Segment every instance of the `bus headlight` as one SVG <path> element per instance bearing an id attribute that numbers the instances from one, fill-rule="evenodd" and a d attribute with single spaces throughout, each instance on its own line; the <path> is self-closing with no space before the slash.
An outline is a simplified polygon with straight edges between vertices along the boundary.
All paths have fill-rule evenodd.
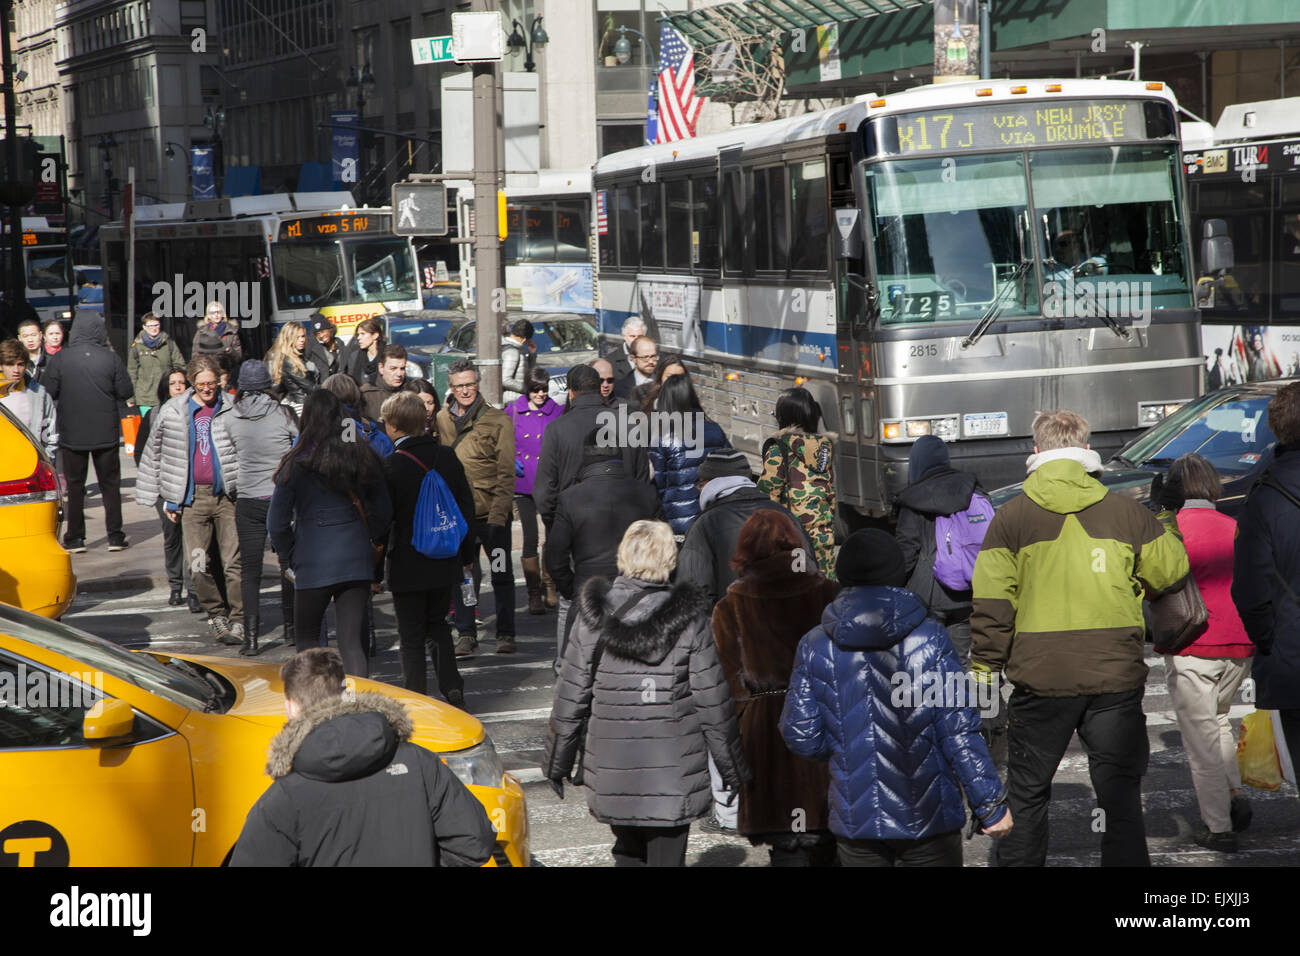
<path id="1" fill-rule="evenodd" d="M 940 415 L 942 416 L 922 417 L 882 422 L 882 440 L 893 442 L 912 441 L 930 434 L 945 441 L 955 441 L 959 436 L 959 417 L 955 415 Z"/>

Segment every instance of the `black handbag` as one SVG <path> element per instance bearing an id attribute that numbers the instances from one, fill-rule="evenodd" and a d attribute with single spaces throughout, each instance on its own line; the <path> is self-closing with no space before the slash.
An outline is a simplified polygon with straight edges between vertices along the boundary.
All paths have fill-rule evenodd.
<path id="1" fill-rule="evenodd" d="M 1178 654 L 1208 630 L 1208 611 L 1196 581 L 1190 571 L 1181 585 L 1148 601 L 1149 620 L 1153 644 L 1156 651 L 1166 654 Z"/>
<path id="2" fill-rule="evenodd" d="M 568 778 L 573 785 L 580 786 L 584 783 L 585 746 L 590 718 L 590 704 L 588 714 L 582 719 L 577 737 L 574 762 Z M 603 655 L 604 643 L 603 637 L 598 636 L 589 672 L 594 704 L 594 685 L 600 662 Z M 664 588 L 651 588 L 634 595 L 615 612 L 614 616 L 620 618 L 649 594 Z M 576 608 L 572 608 L 570 613 L 576 613 Z"/>

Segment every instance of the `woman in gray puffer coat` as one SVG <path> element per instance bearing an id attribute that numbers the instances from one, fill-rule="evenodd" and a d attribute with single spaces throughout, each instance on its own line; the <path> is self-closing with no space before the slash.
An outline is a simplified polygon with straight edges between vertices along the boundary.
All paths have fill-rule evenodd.
<path id="1" fill-rule="evenodd" d="M 730 691 L 719 661 L 709 625 L 710 603 L 702 591 L 686 584 L 670 588 L 667 582 L 677 560 L 672 530 L 667 523 L 643 520 L 632 523 L 619 546 L 617 561 L 620 574 L 613 583 L 597 578 L 585 585 L 556 690 L 542 770 L 560 796 L 582 746 L 582 771 L 573 782 L 586 784 L 591 815 L 610 826 L 616 839 L 612 852 L 617 866 L 683 866 L 691 821 L 709 814 L 713 804 L 707 758 L 711 755 L 728 788 L 735 790 L 752 778 L 742 752 Z"/>
<path id="2" fill-rule="evenodd" d="M 267 515 L 274 486 L 273 475 L 282 458 L 292 447 L 298 435 L 297 421 L 291 406 L 282 405 L 272 392 L 274 385 L 264 362 L 249 359 L 240 366 L 237 395 L 231 412 L 214 421 L 214 437 L 219 441 L 218 428 L 226 433 L 237 454 L 239 497 L 235 504 L 235 520 L 242 562 L 241 586 L 243 599 L 245 640 L 239 654 L 254 657 L 260 652 L 260 592 L 264 553 L 268 538 Z M 286 645 L 293 634 L 294 586 L 285 574 L 285 564 L 280 561 L 281 607 Z"/>

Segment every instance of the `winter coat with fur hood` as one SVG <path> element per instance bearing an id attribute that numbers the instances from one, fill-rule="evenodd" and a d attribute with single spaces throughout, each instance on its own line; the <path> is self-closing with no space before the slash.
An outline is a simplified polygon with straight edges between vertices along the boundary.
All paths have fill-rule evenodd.
<path id="1" fill-rule="evenodd" d="M 802 808 L 805 833 L 827 829 L 829 776 L 826 765 L 796 757 L 784 743 L 778 725 L 800 638 L 820 622 L 824 609 L 834 598 L 839 587 L 819 573 L 805 554 L 806 571 L 795 571 L 796 557 L 793 551 L 782 551 L 752 565 L 729 588 L 712 613 L 712 629 L 719 656 L 736 706 L 744 755 L 755 778 L 741 790 L 738 829 L 742 835 L 789 833 L 794 811 Z"/>
<path id="2" fill-rule="evenodd" d="M 434 754 L 409 741 L 415 728 L 403 704 L 382 694 L 365 692 L 350 701 L 342 697 L 312 706 L 288 723 L 271 742 L 266 773 L 275 780 L 251 810 L 234 851 L 230 866 L 478 866 L 488 862 L 495 844 L 495 832 L 482 804 Z"/>
<path id="3" fill-rule="evenodd" d="M 547 779 L 563 780 L 573 768 L 584 718 L 589 718 L 584 753 L 584 777 L 591 814 L 604 824 L 650 827 L 680 827 L 707 814 L 713 805 L 707 759 L 711 754 L 725 783 L 733 789 L 752 778 L 741 749 L 734 708 L 709 627 L 709 599 L 691 586 L 666 587 L 619 575 L 612 584 L 606 578 L 591 579 L 583 589 L 574 610 L 580 616 L 573 629 L 557 684 L 542 767 Z M 603 652 L 594 679 L 591 668 L 597 641 L 603 641 Z M 642 598 L 635 606 L 624 609 L 632 597 Z"/>
<path id="4" fill-rule="evenodd" d="M 962 790 L 984 826 L 995 824 L 1005 815 L 1004 792 L 980 731 L 980 715 L 953 691 L 970 687 L 944 628 L 929 616 L 917 596 L 896 587 L 848 587 L 825 609 L 821 624 L 800 641 L 779 727 L 789 748 L 802 757 L 830 762 L 830 828 L 837 836 L 853 839 L 919 839 L 959 830 L 966 821 Z"/>

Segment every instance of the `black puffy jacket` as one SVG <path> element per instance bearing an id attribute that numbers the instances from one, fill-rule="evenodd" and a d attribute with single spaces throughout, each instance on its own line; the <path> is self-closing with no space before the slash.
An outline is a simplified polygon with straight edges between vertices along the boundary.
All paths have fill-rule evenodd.
<path id="1" fill-rule="evenodd" d="M 571 771 L 580 741 L 582 721 L 589 716 L 584 755 L 584 777 L 591 814 L 608 825 L 667 827 L 686 825 L 708 813 L 713 803 L 707 759 L 711 754 L 724 782 L 733 790 L 752 778 L 741 749 L 734 705 L 718 658 L 709 623 L 710 604 L 700 590 L 687 586 L 668 588 L 621 576 L 612 583 L 596 578 L 585 586 L 571 613 L 578 614 L 556 687 L 542 769 L 547 779 L 562 780 Z M 604 641 L 604 650 L 593 681 L 592 662 L 598 639 Z M 631 597 L 645 595 L 637 606 L 621 610 Z"/>
<path id="2" fill-rule="evenodd" d="M 776 510 L 788 516 L 802 535 L 809 560 L 815 565 L 815 552 L 801 522 L 785 508 L 752 486 L 739 488 L 724 497 L 712 500 L 690 527 L 679 555 L 676 580 L 702 588 L 708 595 L 711 606 L 721 600 L 730 584 L 739 576 L 730 564 L 735 551 L 741 528 L 752 514 L 760 510 Z"/>
<path id="3" fill-rule="evenodd" d="M 414 726 L 401 702 L 376 693 L 359 693 L 352 702 L 341 697 L 311 708 L 287 723 L 271 744 L 266 772 L 276 780 L 251 809 L 231 859 L 231 866 L 477 866 L 488 862 L 495 844 L 495 832 L 482 804 L 434 754 L 408 741 Z"/>
<path id="4" fill-rule="evenodd" d="M 562 415 L 548 424 L 544 431 L 533 492 L 538 513 L 548 528 L 553 520 L 559 494 L 575 483 L 582 467 L 584 439 L 592 430 L 608 426 L 616 432 L 619 419 L 618 408 L 606 406 L 599 393 L 585 393 L 573 397 Z M 621 457 L 631 478 L 649 481 L 649 457 L 643 444 L 621 447 Z"/>
<path id="5" fill-rule="evenodd" d="M 133 399 L 134 391 L 125 363 L 109 346 L 104 320 L 98 314 L 83 312 L 77 316 L 67 344 L 52 359 L 40 382 L 56 402 L 60 432 L 60 447 L 78 451 L 89 451 L 118 445 L 121 434 L 121 422 L 127 401 Z"/>
<path id="6" fill-rule="evenodd" d="M 615 459 L 586 465 L 578 474 L 578 483 L 560 493 L 554 519 L 546 538 L 545 553 L 546 566 L 560 595 L 571 601 L 587 580 L 596 577 L 614 578 L 617 574 L 616 552 L 628 527 L 637 520 L 658 518 L 660 511 L 660 501 L 653 485 L 627 477 L 623 460 Z"/>
<path id="7" fill-rule="evenodd" d="M 935 579 L 933 570 L 936 557 L 935 518 L 940 515 L 951 515 L 966 510 L 978 486 L 976 475 L 946 467 L 936 467 L 928 471 L 923 478 L 906 487 L 897 497 L 898 513 L 896 538 L 902 550 L 906 569 L 909 575 L 905 588 L 918 596 L 929 611 L 939 617 L 942 623 L 956 623 L 969 619 L 972 607 L 972 591 L 952 591 Z"/>

